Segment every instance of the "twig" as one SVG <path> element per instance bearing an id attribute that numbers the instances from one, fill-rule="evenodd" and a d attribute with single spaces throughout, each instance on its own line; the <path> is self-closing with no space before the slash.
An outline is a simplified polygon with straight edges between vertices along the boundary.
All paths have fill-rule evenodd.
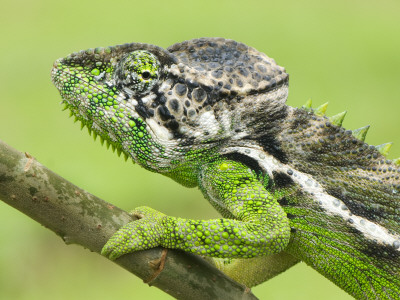
<path id="1" fill-rule="evenodd" d="M 79 188 L 46 168 L 35 160 L 31 155 L 20 153 L 0 140 L 0 199 L 22 212 L 54 232 L 58 235 L 68 244 L 78 244 L 94 252 L 99 253 L 102 247 L 115 231 L 133 219 L 128 213 Z M 159 288 L 177 299 L 257 299 L 246 287 L 239 284 L 227 277 L 200 257 L 176 250 L 163 251 L 160 247 L 126 255 L 114 261 L 119 265 L 144 280 L 151 278 L 150 284 Z"/>

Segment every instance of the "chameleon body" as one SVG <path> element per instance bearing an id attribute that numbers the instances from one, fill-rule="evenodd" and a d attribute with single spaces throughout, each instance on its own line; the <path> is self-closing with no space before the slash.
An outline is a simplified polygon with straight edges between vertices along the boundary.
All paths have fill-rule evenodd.
<path id="1" fill-rule="evenodd" d="M 344 113 L 328 119 L 322 112 L 326 109 L 294 108 L 285 104 L 288 93 L 288 74 L 272 59 L 258 51 L 241 43 L 220 38 L 204 38 L 182 42 L 165 49 L 153 45 L 136 43 L 79 51 L 56 61 L 52 71 L 52 79 L 70 112 L 96 136 L 146 169 L 165 175 L 188 187 L 198 186 L 208 200 L 224 218 L 207 220 L 193 220 L 167 216 L 148 207 L 139 207 L 132 212 L 141 219 L 122 227 L 104 246 L 102 253 L 112 259 L 130 252 L 159 246 L 178 249 L 213 258 L 215 265 L 240 282 L 252 286 L 274 276 L 302 260 L 356 298 L 363 299 L 400 299 L 400 168 L 397 161 L 388 160 L 381 152 L 386 152 L 388 145 L 378 148 L 364 143 L 366 127 L 352 132 L 341 127 Z"/>

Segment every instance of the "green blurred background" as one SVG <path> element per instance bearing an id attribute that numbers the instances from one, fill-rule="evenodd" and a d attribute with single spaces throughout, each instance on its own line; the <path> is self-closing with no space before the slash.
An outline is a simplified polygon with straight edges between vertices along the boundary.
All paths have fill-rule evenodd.
<path id="1" fill-rule="evenodd" d="M 400 157 L 399 118 L 400 70 L 400 2 L 387 0 L 375 1 L 215 1 L 108 1 L 0 0 L 0 91 L 0 138 L 21 151 L 27 151 L 43 164 L 72 182 L 94 194 L 127 210 L 145 204 L 171 215 L 194 218 L 209 218 L 218 216 L 197 190 L 183 188 L 169 179 L 146 171 L 123 160 L 96 142 L 61 110 L 59 94 L 50 82 L 50 70 L 54 60 L 76 50 L 132 42 L 144 42 L 166 47 L 176 42 L 204 36 L 220 36 L 237 40 L 265 52 L 286 68 L 290 75 L 289 105 L 299 106 L 311 97 L 316 105 L 329 101 L 328 114 L 335 114 L 344 110 L 349 111 L 344 126 L 350 129 L 372 124 L 367 143 L 374 144 L 393 141 L 395 145 L 389 157 Z M 67 246 L 54 234 L 0 201 L 0 299 L 172 299 L 155 288 L 150 288 L 129 273 L 103 258 L 78 246 Z M 304 264 L 299 264 L 276 278 L 253 289 L 254 293 L 262 299 L 351 299 L 345 293 Z"/>

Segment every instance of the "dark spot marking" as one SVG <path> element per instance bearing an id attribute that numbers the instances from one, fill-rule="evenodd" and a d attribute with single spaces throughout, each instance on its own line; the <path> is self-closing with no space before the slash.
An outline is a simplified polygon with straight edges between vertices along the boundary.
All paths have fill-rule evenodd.
<path id="1" fill-rule="evenodd" d="M 346 190 L 338 186 L 325 186 L 327 193 L 332 196 L 341 200 L 352 213 L 358 216 L 363 217 L 373 222 L 380 219 L 384 219 L 387 217 L 384 211 L 375 209 L 371 207 L 360 201 L 354 201 L 357 199 L 350 199 L 346 195 Z"/>
<path id="2" fill-rule="evenodd" d="M 375 257 L 378 261 L 382 260 L 392 260 L 394 261 L 400 258 L 400 254 L 398 250 L 392 245 L 385 245 L 379 244 L 375 241 L 371 240 L 368 240 L 364 242 L 365 247 L 360 251 L 367 255 L 371 257 Z"/>
<path id="3" fill-rule="evenodd" d="M 210 92 L 213 90 L 213 86 L 212 86 L 205 85 L 201 87 L 205 90 L 205 91 L 209 93 Z"/>
<path id="4" fill-rule="evenodd" d="M 180 83 L 175 86 L 176 93 L 180 96 L 182 96 L 186 94 L 187 89 L 186 85 Z"/>
<path id="5" fill-rule="evenodd" d="M 233 72 L 233 68 L 229 66 L 225 66 L 224 69 L 226 72 Z"/>
<path id="6" fill-rule="evenodd" d="M 236 79 L 236 85 L 239 87 L 243 87 L 243 83 L 240 79 Z"/>
<path id="7" fill-rule="evenodd" d="M 167 124 L 167 125 L 171 130 L 176 131 L 179 127 L 179 123 L 175 120 L 174 119 L 170 121 Z"/>
<path id="8" fill-rule="evenodd" d="M 178 112 L 179 110 L 180 105 L 177 99 L 173 99 L 169 101 L 170 107 L 173 111 Z"/>
<path id="9" fill-rule="evenodd" d="M 254 171 L 258 174 L 265 173 L 256 160 L 244 154 L 240 153 L 230 153 L 223 156 L 226 157 L 228 159 L 242 163 Z"/>
<path id="10" fill-rule="evenodd" d="M 222 77 L 223 74 L 221 70 L 216 70 L 211 73 L 211 74 L 214 78 L 218 79 Z"/>
<path id="11" fill-rule="evenodd" d="M 150 116 L 147 110 L 147 106 L 146 108 L 143 104 L 141 106 L 140 103 L 135 108 L 138 114 L 145 119 L 149 117 Z"/>
<path id="12" fill-rule="evenodd" d="M 157 98 L 156 101 L 157 101 L 161 104 L 165 104 L 167 100 L 167 98 L 163 95 L 159 95 L 161 96 Z"/>
<path id="13" fill-rule="evenodd" d="M 196 115 L 196 111 L 193 109 L 189 109 L 187 113 L 190 118 L 194 117 Z"/>
<path id="14" fill-rule="evenodd" d="M 282 206 L 288 206 L 289 204 L 289 202 L 287 198 L 285 197 L 281 197 L 283 198 L 278 199 L 278 203 Z"/>
<path id="15" fill-rule="evenodd" d="M 281 172 L 274 171 L 272 172 L 273 176 L 273 180 L 275 184 L 278 188 L 284 188 L 294 184 L 294 183 L 291 177 L 286 174 Z"/>
<path id="16" fill-rule="evenodd" d="M 246 77 L 250 74 L 249 73 L 246 69 L 242 68 L 239 68 L 239 72 L 242 76 Z"/>
<path id="17" fill-rule="evenodd" d="M 158 109 L 158 113 L 159 113 L 161 118 L 163 121 L 167 121 L 167 120 L 172 118 L 172 116 L 170 112 L 167 107 L 163 106 L 159 106 Z"/>
<path id="18" fill-rule="evenodd" d="M 191 137 L 185 137 L 185 139 L 183 139 L 179 145 L 179 147 L 190 146 L 192 146 L 194 143 L 195 138 Z"/>
<path id="19" fill-rule="evenodd" d="M 266 135 L 260 136 L 257 140 L 260 142 L 264 150 L 275 157 L 276 158 L 281 162 L 283 163 L 287 163 L 288 159 L 286 153 L 281 149 L 281 145 L 279 141 L 277 140 L 275 136 L 270 135 Z"/>
<path id="20" fill-rule="evenodd" d="M 201 88 L 197 88 L 193 90 L 193 95 L 194 99 L 198 102 L 202 102 L 206 97 L 207 95 L 205 91 Z"/>
<path id="21" fill-rule="evenodd" d="M 199 86 L 198 82 L 189 80 L 188 80 L 185 82 L 187 86 L 189 89 L 193 89 Z"/>

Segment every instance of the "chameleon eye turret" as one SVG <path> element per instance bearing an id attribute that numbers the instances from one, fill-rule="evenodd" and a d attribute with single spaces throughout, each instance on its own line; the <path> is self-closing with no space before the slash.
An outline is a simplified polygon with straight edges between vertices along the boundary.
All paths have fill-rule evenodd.
<path id="1" fill-rule="evenodd" d="M 160 76 L 161 66 L 157 58 L 150 52 L 141 50 L 137 50 L 128 54 L 122 58 L 116 67 L 115 74 L 115 80 L 121 84 L 126 92 L 131 95 L 144 95 L 150 92 L 152 88 L 156 85 Z"/>
<path id="2" fill-rule="evenodd" d="M 144 217 L 121 228 L 104 246 L 102 254 L 113 260 L 129 252 L 161 246 L 210 257 L 214 264 L 234 279 L 248 286 L 254 286 L 289 268 L 300 260 L 305 262 L 356 298 L 363 299 L 400 299 L 400 174 L 399 159 L 392 161 L 385 157 L 391 145 L 371 146 L 364 141 L 368 126 L 352 132 L 341 127 L 345 112 L 329 118 L 325 116 L 326 104 L 312 110 L 310 101 L 301 109 L 286 105 L 289 75 L 272 58 L 244 44 L 220 38 L 202 38 L 175 44 L 166 49 L 152 45 L 135 43 L 78 52 L 57 61 L 52 69 L 52 78 L 66 106 L 93 134 L 147 169 L 167 176 L 188 187 L 199 187 L 205 197 L 221 214 L 223 218 L 196 220 L 167 216 L 148 207 L 139 207 L 133 212 Z"/>

